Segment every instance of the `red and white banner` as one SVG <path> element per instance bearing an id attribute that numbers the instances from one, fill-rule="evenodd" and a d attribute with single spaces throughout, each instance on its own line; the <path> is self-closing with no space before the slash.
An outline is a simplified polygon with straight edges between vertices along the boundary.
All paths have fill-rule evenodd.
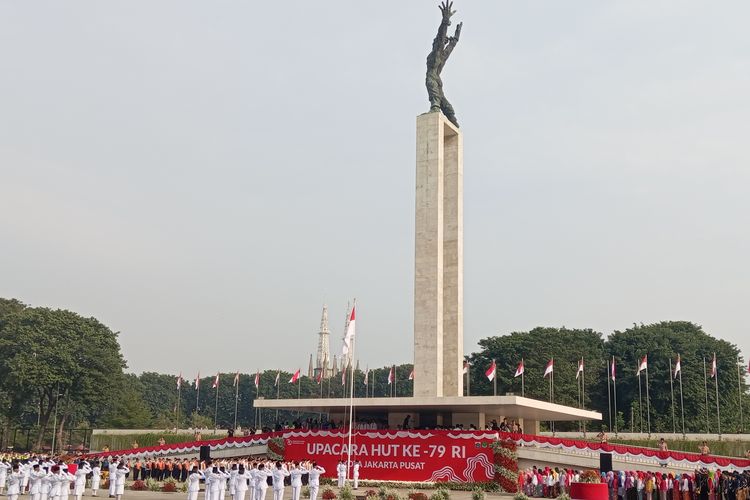
<path id="1" fill-rule="evenodd" d="M 495 432 L 411 431 L 370 431 L 360 430 L 352 434 L 351 459 L 360 461 L 359 478 L 365 480 L 420 481 L 448 481 L 467 482 L 490 481 L 494 477 L 493 454 L 491 443 L 498 437 Z M 336 477 L 336 466 L 341 459 L 346 460 L 348 452 L 348 435 L 346 431 L 300 431 L 283 432 L 285 460 L 308 460 L 311 456 L 326 470 L 325 477 Z"/>

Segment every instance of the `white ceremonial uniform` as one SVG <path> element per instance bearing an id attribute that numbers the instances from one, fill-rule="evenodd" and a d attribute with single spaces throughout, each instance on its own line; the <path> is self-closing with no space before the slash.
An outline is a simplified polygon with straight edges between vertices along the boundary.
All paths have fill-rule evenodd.
<path id="1" fill-rule="evenodd" d="M 361 466 L 359 462 L 355 462 L 352 467 L 353 477 L 353 485 L 354 489 L 358 489 L 359 474 L 360 466 Z"/>
<path id="2" fill-rule="evenodd" d="M 48 475 L 44 471 L 40 470 L 38 471 L 32 471 L 30 477 L 30 495 L 32 500 L 41 500 L 42 492 L 42 485 L 43 479 Z"/>
<path id="3" fill-rule="evenodd" d="M 21 486 L 21 494 L 23 494 L 27 491 L 30 479 L 30 474 L 34 463 L 30 462 L 25 464 L 20 467 L 20 471 L 23 476 Z"/>
<path id="4" fill-rule="evenodd" d="M 264 468 L 256 470 L 255 475 L 256 479 L 255 500 L 265 500 L 266 493 L 268 486 L 267 482 L 267 478 L 272 476 L 274 474 L 269 470 Z"/>
<path id="5" fill-rule="evenodd" d="M 52 485 L 55 480 L 53 474 L 48 473 L 42 478 L 41 485 L 41 495 L 40 500 L 47 500 L 51 495 Z"/>
<path id="6" fill-rule="evenodd" d="M 344 486 L 346 475 L 346 464 L 340 462 L 337 466 L 337 484 L 340 489 Z"/>
<path id="7" fill-rule="evenodd" d="M 23 479 L 23 473 L 19 472 L 11 472 L 7 477 L 8 484 L 8 488 L 7 495 L 10 500 L 17 500 L 20 493 L 21 486 Z"/>
<path id="8" fill-rule="evenodd" d="M 233 467 L 229 472 L 228 490 L 231 497 L 234 498 L 236 494 L 236 480 L 238 473 L 238 469 Z"/>
<path id="9" fill-rule="evenodd" d="M 129 468 L 126 466 L 122 468 L 118 468 L 116 474 L 116 495 L 120 496 L 124 494 L 124 490 L 126 478 L 126 476 L 129 472 Z"/>
<path id="10" fill-rule="evenodd" d="M 244 500 L 246 493 L 249 488 L 249 483 L 252 478 L 252 474 L 246 470 L 242 473 L 237 473 L 234 478 L 235 482 L 235 500 Z"/>
<path id="11" fill-rule="evenodd" d="M 204 479 L 204 475 L 199 472 L 192 472 L 188 475 L 187 482 L 188 483 L 187 490 L 188 496 L 187 500 L 197 500 L 200 489 L 200 480 Z"/>
<path id="12" fill-rule="evenodd" d="M 291 479 L 292 496 L 292 500 L 300 500 L 300 496 L 302 485 L 302 475 L 309 474 L 307 470 L 300 467 L 293 467 L 289 472 Z"/>
<path id="13" fill-rule="evenodd" d="M 50 480 L 51 482 L 51 488 L 49 493 L 49 497 L 53 500 L 59 500 L 61 496 L 62 483 L 65 479 L 63 477 L 64 472 L 61 470 L 56 473 L 51 474 Z"/>
<path id="14" fill-rule="evenodd" d="M 290 475 L 290 473 L 282 464 L 282 468 L 274 468 L 273 473 L 272 471 L 273 484 L 274 500 L 283 500 L 284 486 L 284 479 Z"/>
<path id="15" fill-rule="evenodd" d="M 230 473 L 220 471 L 219 473 L 221 477 L 219 481 L 219 500 L 225 500 L 226 493 L 227 487 L 227 482 L 230 477 Z"/>
<path id="16" fill-rule="evenodd" d="M 109 480 L 109 496 L 113 497 L 116 495 L 116 491 L 117 463 L 110 462 L 108 468 L 109 476 L 108 474 Z"/>
<path id="17" fill-rule="evenodd" d="M 67 472 L 67 467 L 66 470 L 61 472 L 61 483 L 60 500 L 66 500 L 69 498 L 71 487 L 72 482 L 75 480 L 75 476 Z"/>
<path id="18" fill-rule="evenodd" d="M 95 465 L 92 469 L 92 478 L 91 482 L 92 496 L 97 496 L 97 493 L 100 486 L 101 478 L 101 468 L 99 465 Z"/>
<path id="19" fill-rule="evenodd" d="M 0 461 L 0 494 L 2 494 L 5 488 L 7 480 L 8 473 L 11 469 L 11 465 L 4 461 Z"/>
<path id="20" fill-rule="evenodd" d="M 216 473 L 212 472 L 213 466 L 210 470 L 206 469 L 207 472 L 204 471 L 205 481 L 205 500 L 218 500 L 219 492 L 219 482 L 223 476 L 217 472 Z"/>
<path id="21" fill-rule="evenodd" d="M 75 474 L 74 496 L 75 496 L 80 500 L 83 495 L 85 491 L 86 481 L 87 475 L 92 471 L 88 464 L 80 464 Z"/>
<path id="22" fill-rule="evenodd" d="M 309 476 L 309 480 L 308 484 L 310 492 L 310 500 L 317 500 L 317 497 L 319 489 L 319 477 L 326 472 L 324 468 L 320 466 L 316 466 L 308 471 Z"/>

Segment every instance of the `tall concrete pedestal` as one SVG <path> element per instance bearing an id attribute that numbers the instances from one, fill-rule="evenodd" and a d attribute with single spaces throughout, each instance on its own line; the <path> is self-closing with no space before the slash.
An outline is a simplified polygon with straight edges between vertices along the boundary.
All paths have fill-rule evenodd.
<path id="1" fill-rule="evenodd" d="M 414 397 L 463 396 L 463 144 L 461 132 L 438 111 L 417 116 L 415 272 L 414 337 L 415 368 Z"/>

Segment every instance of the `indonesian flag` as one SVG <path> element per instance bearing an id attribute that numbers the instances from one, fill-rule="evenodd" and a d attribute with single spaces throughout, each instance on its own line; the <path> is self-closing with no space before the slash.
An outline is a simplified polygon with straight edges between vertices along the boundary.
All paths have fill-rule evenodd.
<path id="1" fill-rule="evenodd" d="M 256 373 L 256 374 L 254 382 L 256 389 L 258 389 L 260 380 L 260 375 L 258 370 Z"/>
<path id="2" fill-rule="evenodd" d="M 463 366 L 463 374 L 468 374 L 469 372 L 469 367 L 470 365 L 468 361 L 464 361 Z"/>
<path id="3" fill-rule="evenodd" d="M 368 385 L 369 375 L 369 366 L 366 370 L 364 378 L 364 385 Z"/>
<path id="4" fill-rule="evenodd" d="M 674 376 L 676 379 L 678 375 L 681 371 L 681 357 L 678 353 L 676 362 L 674 368 Z"/>
<path id="5" fill-rule="evenodd" d="M 394 382 L 394 367 L 391 367 L 388 377 L 387 384 L 390 385 Z"/>
<path id="6" fill-rule="evenodd" d="M 647 370 L 647 355 L 644 355 L 639 364 L 637 371 L 637 376 L 638 374 L 639 376 L 642 371 Z"/>
<path id="7" fill-rule="evenodd" d="M 321 369 L 318 374 L 316 378 L 316 382 L 318 385 L 321 384 L 322 380 L 323 373 L 323 369 Z"/>
<path id="8" fill-rule="evenodd" d="M 214 381 L 212 385 L 212 388 L 216 388 L 216 390 L 219 386 L 220 372 L 217 372 L 217 374 Z"/>
<path id="9" fill-rule="evenodd" d="M 554 367 L 554 361 L 555 360 L 551 359 L 546 366 L 543 377 L 544 378 L 553 373 Z"/>
<path id="10" fill-rule="evenodd" d="M 714 378 L 717 374 L 717 362 L 716 355 L 714 352 L 713 356 L 711 370 L 711 378 Z"/>
<path id="11" fill-rule="evenodd" d="M 583 358 L 581 358 L 578 364 L 578 367 L 576 375 L 576 379 L 578 379 L 580 375 L 584 372 L 584 362 Z"/>
<path id="12" fill-rule="evenodd" d="M 524 374 L 524 368 L 525 370 L 523 358 L 519 364 L 515 372 L 514 377 L 518 377 Z"/>
<path id="13" fill-rule="evenodd" d="M 194 384 L 196 391 L 199 387 L 200 377 L 200 372 L 198 372 L 198 373 L 195 380 Z"/>
<path id="14" fill-rule="evenodd" d="M 342 352 L 343 356 L 347 356 L 351 350 L 355 335 L 355 314 L 356 302 L 352 309 L 349 319 L 346 332 L 343 341 Z"/>
<path id="15" fill-rule="evenodd" d="M 410 373 L 408 377 L 408 380 L 414 380 L 415 373 L 413 368 Z"/>
<path id="16" fill-rule="evenodd" d="M 239 372 L 237 372 L 234 378 L 233 385 L 233 387 L 236 387 L 238 385 L 239 381 Z"/>
<path id="17" fill-rule="evenodd" d="M 616 378 L 615 359 L 613 355 L 612 359 L 611 368 L 611 374 L 610 372 L 611 380 L 614 382 Z"/>
<path id="18" fill-rule="evenodd" d="M 346 369 L 344 370 L 342 370 L 341 381 L 342 386 L 345 386 L 346 384 Z"/>
<path id="19" fill-rule="evenodd" d="M 181 371 L 178 377 L 176 382 L 178 390 L 181 387 L 182 383 L 182 376 Z"/>
<path id="20" fill-rule="evenodd" d="M 280 381 L 280 371 L 277 371 L 277 374 L 275 378 L 274 386 L 278 386 Z"/>
<path id="21" fill-rule="evenodd" d="M 494 359 L 493 359 L 491 364 L 487 370 L 486 370 L 485 374 L 490 381 L 494 381 L 496 374 L 496 363 Z"/>
<path id="22" fill-rule="evenodd" d="M 297 382 L 300 377 L 300 369 L 298 369 L 289 380 L 289 383 L 293 383 Z"/>

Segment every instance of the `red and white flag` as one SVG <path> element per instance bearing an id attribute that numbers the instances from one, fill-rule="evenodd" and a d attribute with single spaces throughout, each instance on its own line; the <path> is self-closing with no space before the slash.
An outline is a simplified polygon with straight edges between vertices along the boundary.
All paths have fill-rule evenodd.
<path id="1" fill-rule="evenodd" d="M 345 386 L 346 384 L 346 371 L 348 370 L 342 370 L 341 375 L 341 382 L 342 386 Z"/>
<path id="2" fill-rule="evenodd" d="M 277 371 L 277 374 L 275 378 L 274 386 L 278 386 L 280 381 L 280 371 Z"/>
<path id="3" fill-rule="evenodd" d="M 293 383 L 297 382 L 300 377 L 300 369 L 298 369 L 289 380 L 289 383 Z"/>
<path id="4" fill-rule="evenodd" d="M 236 387 L 238 385 L 239 381 L 239 372 L 237 372 L 234 378 L 233 383 L 233 387 Z"/>
<path id="5" fill-rule="evenodd" d="M 491 364 L 487 370 L 486 370 L 485 374 L 490 381 L 494 380 L 496 376 L 496 363 L 494 359 L 493 359 Z"/>
<path id="6" fill-rule="evenodd" d="M 614 382 L 616 378 L 615 359 L 613 355 L 612 360 L 611 367 L 611 371 L 610 376 L 612 381 Z"/>
<path id="7" fill-rule="evenodd" d="M 217 388 L 219 387 L 220 373 L 218 371 L 214 381 L 212 385 L 212 388 Z"/>
<path id="8" fill-rule="evenodd" d="M 320 385 L 322 381 L 323 371 L 323 369 L 321 369 L 318 374 L 316 378 L 316 384 Z"/>
<path id="9" fill-rule="evenodd" d="M 555 360 L 551 359 L 546 366 L 543 377 L 544 378 L 553 373 L 554 369 L 554 361 Z"/>
<path id="10" fill-rule="evenodd" d="M 579 361 L 576 375 L 576 379 L 578 379 L 580 375 L 584 372 L 584 361 L 582 357 Z"/>
<path id="11" fill-rule="evenodd" d="M 514 377 L 515 378 L 520 376 L 524 374 L 525 367 L 524 366 L 524 360 L 522 359 L 519 364 L 515 372 Z"/>
<path id="12" fill-rule="evenodd" d="M 352 308 L 349 319 L 346 332 L 343 341 L 342 352 L 343 356 L 347 356 L 352 349 L 355 335 L 355 317 L 356 301 Z"/>
<path id="13" fill-rule="evenodd" d="M 463 374 L 468 374 L 469 372 L 469 367 L 470 365 L 468 361 L 464 361 L 463 366 Z"/>
<path id="14" fill-rule="evenodd" d="M 410 373 L 408 377 L 408 380 L 414 380 L 415 373 L 413 368 Z"/>
<path id="15" fill-rule="evenodd" d="M 639 376 L 642 371 L 647 370 L 647 363 L 648 365 L 647 359 L 647 355 L 643 355 L 645 356 L 640 360 L 637 371 L 637 376 L 638 374 Z"/>
<path id="16" fill-rule="evenodd" d="M 368 385 L 369 375 L 369 366 L 366 370 L 364 378 L 364 385 Z"/>
<path id="17" fill-rule="evenodd" d="M 195 379 L 194 386 L 196 390 L 198 390 L 200 381 L 200 373 L 199 371 Z"/>
<path id="18" fill-rule="evenodd" d="M 387 383 L 389 385 L 393 384 L 394 380 L 394 375 L 395 377 L 394 371 L 394 367 L 391 367 L 390 371 L 389 372 Z"/>
<path id="19" fill-rule="evenodd" d="M 676 362 L 674 368 L 674 376 L 676 379 L 678 375 L 681 371 L 681 357 L 678 353 Z"/>
<path id="20" fill-rule="evenodd" d="M 259 388 L 260 378 L 260 374 L 257 370 L 254 382 L 254 384 L 257 390 Z"/>
<path id="21" fill-rule="evenodd" d="M 182 376 L 181 371 L 177 379 L 177 387 L 179 390 L 182 384 Z"/>
<path id="22" fill-rule="evenodd" d="M 714 352 L 713 356 L 711 370 L 711 378 L 714 378 L 717 374 L 717 362 L 716 355 Z"/>

